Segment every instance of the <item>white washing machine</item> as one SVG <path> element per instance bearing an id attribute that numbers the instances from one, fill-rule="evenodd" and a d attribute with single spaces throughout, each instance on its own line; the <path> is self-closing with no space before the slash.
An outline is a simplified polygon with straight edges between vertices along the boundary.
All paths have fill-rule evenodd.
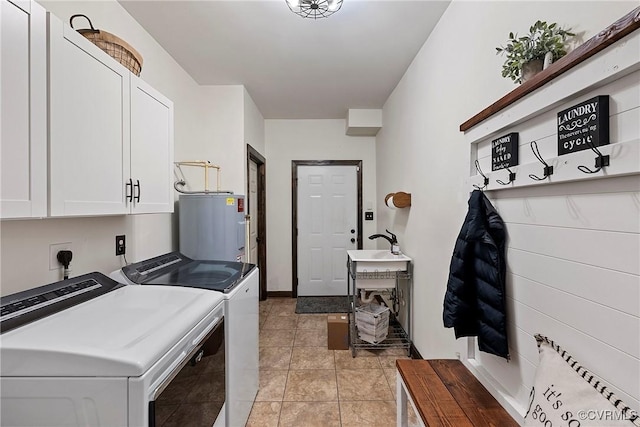
<path id="1" fill-rule="evenodd" d="M 259 320 L 258 296 L 259 292 L 259 271 L 255 265 L 246 263 L 227 261 L 193 260 L 178 252 L 173 252 L 129 265 L 112 273 L 111 277 L 119 283 L 145 285 L 163 285 L 183 287 L 191 287 L 213 291 L 224 298 L 225 314 L 226 358 L 226 422 L 228 427 L 243 427 L 247 421 L 258 390 L 259 372 L 259 352 L 258 348 Z"/>
<path id="2" fill-rule="evenodd" d="M 124 286 L 99 273 L 92 273 L 1 298 L 0 322 L 2 333 L 0 337 L 0 418 L 4 426 L 105 426 L 158 427 L 194 425 L 202 426 L 225 425 L 225 395 L 224 304 L 221 295 L 199 289 L 158 286 Z"/>

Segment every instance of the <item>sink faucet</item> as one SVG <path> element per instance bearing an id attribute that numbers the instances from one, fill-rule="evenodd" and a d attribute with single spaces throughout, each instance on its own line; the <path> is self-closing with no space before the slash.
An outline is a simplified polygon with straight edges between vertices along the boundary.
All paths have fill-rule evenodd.
<path id="1" fill-rule="evenodd" d="M 395 234 L 391 232 L 387 229 L 386 232 L 390 234 L 392 236 L 390 237 L 384 234 L 375 234 L 368 237 L 371 241 L 377 238 L 383 238 L 387 240 L 391 246 L 391 253 L 395 255 L 401 254 L 400 253 L 400 247 L 399 245 Z"/>

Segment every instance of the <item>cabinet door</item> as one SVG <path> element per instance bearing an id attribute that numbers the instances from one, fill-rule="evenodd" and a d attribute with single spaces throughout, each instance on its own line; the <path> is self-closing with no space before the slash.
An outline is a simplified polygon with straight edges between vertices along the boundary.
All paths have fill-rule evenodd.
<path id="1" fill-rule="evenodd" d="M 131 213 L 144 213 L 173 212 L 173 118 L 173 103 L 152 88 L 136 76 L 131 75 L 131 177 L 134 184 L 134 200 Z"/>
<path id="2" fill-rule="evenodd" d="M 129 71 L 75 31 L 52 15 L 48 14 L 49 23 L 50 151 L 50 216 L 57 216 L 125 214 L 129 211 L 126 201 L 130 171 L 130 134 Z"/>
<path id="3" fill-rule="evenodd" d="M 24 1 L 17 5 L 5 0 L 0 0 L 0 30 L 1 97 L 0 140 L 0 218 L 46 217 L 47 178 L 46 87 L 46 17 L 44 9 L 34 2 Z"/>

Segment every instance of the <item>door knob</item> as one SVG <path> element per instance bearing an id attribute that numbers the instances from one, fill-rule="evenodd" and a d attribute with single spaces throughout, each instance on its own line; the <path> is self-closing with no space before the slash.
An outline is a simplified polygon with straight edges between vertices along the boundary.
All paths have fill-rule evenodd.
<path id="1" fill-rule="evenodd" d="M 351 238 L 350 241 L 351 239 L 351 243 L 355 243 L 356 239 L 355 241 L 355 238 Z"/>
<path id="2" fill-rule="evenodd" d="M 352 229 L 350 230 L 353 235 L 355 233 L 355 229 Z"/>

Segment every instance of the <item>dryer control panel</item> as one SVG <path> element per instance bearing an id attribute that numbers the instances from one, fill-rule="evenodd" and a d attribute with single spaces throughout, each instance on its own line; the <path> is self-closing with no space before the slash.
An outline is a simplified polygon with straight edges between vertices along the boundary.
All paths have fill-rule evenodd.
<path id="1" fill-rule="evenodd" d="M 2 333 L 53 314 L 111 291 L 124 285 L 119 284 L 111 279 L 99 273 L 95 272 L 73 278 L 7 296 L 0 298 L 0 329 Z"/>

